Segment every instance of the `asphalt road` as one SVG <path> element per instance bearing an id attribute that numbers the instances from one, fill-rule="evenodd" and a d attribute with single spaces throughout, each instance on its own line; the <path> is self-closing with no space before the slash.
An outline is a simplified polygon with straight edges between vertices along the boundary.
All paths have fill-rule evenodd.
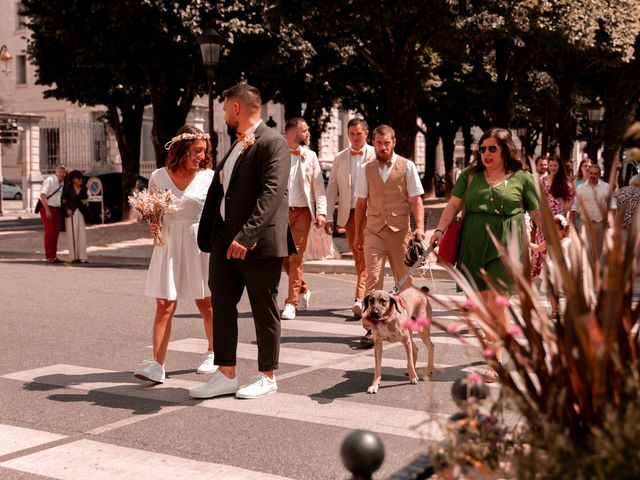
<path id="1" fill-rule="evenodd" d="M 385 444 L 386 459 L 376 478 L 383 478 L 403 466 L 440 436 L 447 417 L 456 410 L 449 393 L 453 380 L 464 372 L 483 367 L 477 351 L 434 329 L 437 370 L 433 377 L 411 386 L 404 375 L 404 351 L 398 343 L 384 349 L 382 387 L 377 395 L 367 395 L 374 362 L 372 350 L 360 348 L 361 326 L 350 317 L 355 277 L 350 275 L 309 274 L 305 277 L 312 291 L 311 309 L 282 324 L 281 368 L 277 373 L 279 393 L 256 401 L 225 398 L 197 401 L 188 397 L 188 390 L 208 378 L 194 373 L 205 347 L 202 323 L 192 302 L 178 305 L 166 365 L 169 377 L 163 386 L 150 386 L 134 378 L 132 372 L 142 360 L 151 358 L 150 337 L 154 301 L 143 296 L 146 268 L 113 265 L 51 266 L 37 260 L 0 260 L 0 405 L 0 478 L 20 479 L 53 478 L 66 479 L 261 478 L 330 479 L 349 477 L 339 458 L 340 443 L 353 429 L 364 428 L 378 433 Z M 239 373 L 242 384 L 256 373 L 255 334 L 247 298 L 240 304 Z M 435 316 L 446 324 L 457 316 L 434 302 Z M 435 295 L 455 294 L 451 281 L 437 280 Z M 287 279 L 283 274 L 279 297 L 284 300 Z M 424 347 L 420 346 L 419 365 L 426 360 Z M 416 283 L 434 287 L 430 280 L 418 279 Z"/>

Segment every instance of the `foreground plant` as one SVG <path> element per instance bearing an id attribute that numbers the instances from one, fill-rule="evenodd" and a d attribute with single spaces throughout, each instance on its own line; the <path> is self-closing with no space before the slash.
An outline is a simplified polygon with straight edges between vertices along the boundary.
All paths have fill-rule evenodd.
<path id="1" fill-rule="evenodd" d="M 511 321 L 510 327 L 505 328 L 493 320 L 494 316 L 464 275 L 452 268 L 448 269 L 467 297 L 467 302 L 452 301 L 463 313 L 463 321 L 476 336 L 489 366 L 496 371 L 502 388 L 497 410 L 509 405 L 522 415 L 524 422 L 510 432 L 509 454 L 516 465 L 520 478 L 640 478 L 640 454 L 636 453 L 640 437 L 640 377 L 638 349 L 638 327 L 639 307 L 633 303 L 633 287 L 638 261 L 640 220 L 637 215 L 631 230 L 625 233 L 618 223 L 607 232 L 602 263 L 591 267 L 588 256 L 587 237 L 571 231 L 571 243 L 567 257 L 563 252 L 550 208 L 542 201 L 543 226 L 553 269 L 545 268 L 547 288 L 559 303 L 560 295 L 564 293 L 565 305 L 557 316 L 550 316 L 532 282 L 527 252 L 520 254 L 519 240 L 514 232 L 507 247 L 496 242 L 502 261 L 512 280 L 510 287 L 515 293 L 516 310 L 505 296 L 499 308 L 508 308 Z M 504 347 L 509 356 L 508 368 L 496 359 L 495 350 Z M 495 292 L 505 291 L 505 285 L 496 285 L 485 273 L 484 278 Z M 489 344 L 482 333 L 483 329 L 499 340 L 494 344 Z M 480 458 L 484 465 L 496 464 Z M 483 441 L 476 434 L 474 441 Z"/>

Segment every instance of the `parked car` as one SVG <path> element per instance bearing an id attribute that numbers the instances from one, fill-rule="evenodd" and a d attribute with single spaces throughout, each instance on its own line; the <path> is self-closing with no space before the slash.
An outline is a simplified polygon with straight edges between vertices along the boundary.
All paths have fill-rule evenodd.
<path id="1" fill-rule="evenodd" d="M 22 191 L 21 187 L 10 181 L 4 178 L 3 177 L 2 188 L 2 196 L 3 200 L 22 200 Z"/>
<path id="2" fill-rule="evenodd" d="M 120 221 L 122 219 L 123 195 L 122 182 L 123 176 L 121 172 L 113 172 L 109 173 L 84 173 L 84 179 L 85 185 L 91 177 L 96 177 L 101 181 L 103 192 L 104 223 L 111 223 Z M 90 202 L 89 206 L 91 217 L 90 223 L 101 223 L 101 214 L 99 202 Z M 136 188 L 141 189 L 148 187 L 148 179 L 139 175 L 136 184 Z M 88 191 L 89 195 L 92 196 L 94 192 Z M 90 185 L 87 190 L 91 190 Z"/>

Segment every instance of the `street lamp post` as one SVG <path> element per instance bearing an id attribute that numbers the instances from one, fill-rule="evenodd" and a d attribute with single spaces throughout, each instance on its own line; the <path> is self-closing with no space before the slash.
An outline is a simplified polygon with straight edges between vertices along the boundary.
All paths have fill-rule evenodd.
<path id="1" fill-rule="evenodd" d="M 598 163 L 597 154 L 598 147 L 597 142 L 599 125 L 602 121 L 604 117 L 604 108 L 597 100 L 593 100 L 589 105 L 587 109 L 587 115 L 589 122 L 592 126 L 593 130 L 593 135 L 591 136 L 593 149 L 593 152 L 588 152 L 591 157 L 592 162 Z"/>
<path id="2" fill-rule="evenodd" d="M 10 64 L 12 60 L 12 56 L 9 51 L 7 46 L 3 44 L 0 48 L 0 60 L 4 65 L 3 72 L 4 70 L 5 76 L 6 75 L 11 71 L 10 68 Z"/>
<path id="3" fill-rule="evenodd" d="M 218 140 L 214 125 L 213 83 L 214 79 L 215 68 L 219 62 L 220 51 L 222 38 L 214 28 L 207 28 L 200 36 L 198 40 L 200 46 L 203 63 L 207 71 L 208 83 L 208 109 L 209 133 L 211 138 L 213 163 L 215 167 L 217 159 L 217 150 Z"/>

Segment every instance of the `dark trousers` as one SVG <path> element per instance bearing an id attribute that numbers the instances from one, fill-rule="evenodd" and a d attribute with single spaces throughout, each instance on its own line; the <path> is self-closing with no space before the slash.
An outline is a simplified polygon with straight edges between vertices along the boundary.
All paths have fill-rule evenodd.
<path id="1" fill-rule="evenodd" d="M 273 258 L 242 260 L 226 259 L 227 244 L 219 233 L 214 240 L 213 249 L 210 257 L 209 284 L 212 295 L 213 315 L 213 328 L 215 359 L 215 364 L 223 366 L 235 366 L 237 362 L 236 354 L 238 338 L 238 316 L 237 305 L 246 286 L 253 315 L 258 349 L 258 367 L 261 372 L 278 369 L 280 341 L 280 314 L 277 301 L 278 290 L 282 269 L 282 258 Z"/>

